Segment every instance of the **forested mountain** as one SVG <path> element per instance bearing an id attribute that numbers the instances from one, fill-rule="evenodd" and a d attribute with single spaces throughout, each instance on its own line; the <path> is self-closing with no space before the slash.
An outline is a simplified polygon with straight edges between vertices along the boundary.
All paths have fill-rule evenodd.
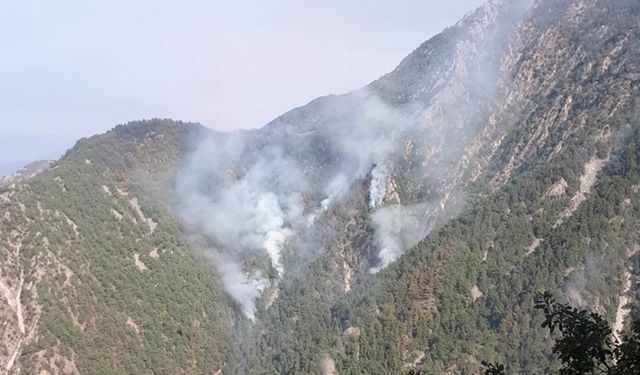
<path id="1" fill-rule="evenodd" d="M 572 304 L 590 308 L 607 317 L 619 334 L 636 314 L 640 205 L 640 100 L 640 3 L 633 0 L 493 0 L 417 48 L 393 71 L 365 87 L 344 95 L 323 97 L 287 113 L 260 129 L 220 134 L 195 124 L 155 119 L 121 125 L 106 134 L 82 140 L 46 170 L 6 184 L 0 189 L 0 336 L 0 361 L 8 373 L 401 374 L 413 370 L 436 374 L 479 374 L 482 360 L 504 362 L 508 373 L 549 374 L 559 367 L 551 352 L 551 336 L 539 328 L 544 317 L 532 307 L 535 293 L 546 289 Z"/>

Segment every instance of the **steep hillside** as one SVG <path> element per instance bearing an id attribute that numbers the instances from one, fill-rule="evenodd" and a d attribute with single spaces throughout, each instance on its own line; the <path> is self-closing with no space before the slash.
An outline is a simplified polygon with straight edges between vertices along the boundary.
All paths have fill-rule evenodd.
<path id="1" fill-rule="evenodd" d="M 335 334 L 315 357 L 319 362 L 323 351 L 335 356 L 339 374 L 394 373 L 411 368 L 423 369 L 428 373 L 480 373 L 480 360 L 497 357 L 509 365 L 509 373 L 548 373 L 553 367 L 546 336 L 539 329 L 541 317 L 533 315 L 533 293 L 550 288 L 573 302 L 603 311 L 617 327 L 622 327 L 627 305 L 631 273 L 625 269 L 638 261 L 631 257 L 637 253 L 637 148 L 638 16 L 638 4 L 631 2 L 566 2 L 539 2 L 519 25 L 500 70 L 508 74 L 485 126 L 488 141 L 473 143 L 469 150 L 489 148 L 489 164 L 470 187 L 470 205 L 460 217 L 428 237 L 380 276 L 358 286 L 340 307 L 332 309 L 328 326 Z"/>
<path id="2" fill-rule="evenodd" d="M 187 204 L 187 228 L 207 237 L 207 251 L 227 262 L 232 259 L 248 278 L 239 284 L 257 287 L 239 293 L 233 281 L 222 285 L 250 315 L 250 332 L 259 331 L 252 342 L 245 333 L 241 344 L 250 347 L 245 371 L 255 373 L 318 373 L 335 365 L 339 373 L 396 373 L 419 367 L 430 373 L 479 373 L 481 359 L 500 356 L 514 372 L 547 373 L 553 366 L 548 343 L 532 310 L 533 293 L 546 288 L 555 289 L 576 303 L 596 306 L 613 320 L 624 317 L 624 271 L 635 248 L 634 180 L 613 166 L 632 155 L 637 118 L 638 4 L 631 2 L 542 1 L 533 3 L 493 1 L 417 49 L 395 71 L 359 91 L 345 95 L 322 98 L 282 116 L 263 129 L 199 148 L 184 175 L 190 181 L 178 191 L 185 197 L 197 196 L 197 211 Z M 216 213 L 257 206 L 266 194 L 273 197 L 278 226 L 265 231 L 257 213 L 257 225 L 243 228 L 252 236 L 265 239 L 240 252 L 234 245 L 247 237 L 234 237 L 230 243 L 220 231 L 202 223 L 217 222 Z M 286 234 L 274 260 L 268 231 Z M 220 197 L 239 199 L 240 204 L 229 206 Z M 598 199 L 597 194 L 614 188 L 617 193 Z M 401 254 L 432 232 L 404 258 Z M 255 220 L 251 209 L 241 217 Z M 445 222 L 461 214 L 458 219 L 438 230 Z M 207 160 L 211 169 L 199 170 Z"/>
<path id="3" fill-rule="evenodd" d="M 426 373 L 479 374 L 483 359 L 505 362 L 510 373 L 548 374 L 557 366 L 550 352 L 550 342 L 533 307 L 534 292 L 549 289 L 573 303 L 598 309 L 621 331 L 630 315 L 636 315 L 640 175 L 639 154 L 640 4 L 632 0 L 493 0 L 411 52 L 394 71 L 361 89 L 344 95 L 324 97 L 287 113 L 260 129 L 220 134 L 195 125 L 156 120 L 119 126 L 109 133 L 81 141 L 50 169 L 2 188 L 0 199 L 0 311 L 2 315 L 0 358 L 8 373 L 41 373 L 391 374 L 423 369 Z"/>
<path id="4" fill-rule="evenodd" d="M 166 121 L 152 121 L 119 126 L 107 134 L 82 140 L 48 170 L 22 182 L 4 188 L 0 196 L 0 257 L 0 288 L 2 317 L 0 361 L 8 373 L 215 373 L 233 352 L 229 345 L 229 322 L 233 316 L 223 302 L 216 275 L 206 261 L 195 257 L 181 235 L 177 224 L 167 211 L 170 181 L 183 152 L 188 132 L 197 130 L 197 126 Z"/>

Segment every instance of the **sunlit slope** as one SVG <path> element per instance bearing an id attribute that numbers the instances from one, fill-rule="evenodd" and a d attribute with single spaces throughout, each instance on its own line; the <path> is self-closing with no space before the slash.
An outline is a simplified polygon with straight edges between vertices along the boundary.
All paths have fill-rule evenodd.
<path id="1" fill-rule="evenodd" d="M 122 126 L 104 135 L 82 140 L 47 171 L 2 191 L 1 197 L 0 248 L 2 256 L 0 285 L 2 294 L 2 365 L 12 373 L 156 373 L 211 374 L 220 369 L 232 354 L 229 342 L 231 313 L 220 292 L 217 275 L 206 261 L 194 255 L 180 233 L 179 227 L 169 212 L 168 194 L 172 176 L 184 150 L 189 132 L 196 129 L 195 125 L 155 120 Z"/>

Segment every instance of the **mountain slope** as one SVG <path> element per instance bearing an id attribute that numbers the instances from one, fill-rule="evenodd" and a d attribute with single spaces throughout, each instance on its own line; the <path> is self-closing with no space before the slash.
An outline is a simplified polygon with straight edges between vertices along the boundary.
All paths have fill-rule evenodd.
<path id="1" fill-rule="evenodd" d="M 555 368 L 548 340 L 532 307 L 534 293 L 548 288 L 576 304 L 593 306 L 622 328 L 629 313 L 635 315 L 639 209 L 638 122 L 640 6 L 632 0 L 574 0 L 492 1 L 416 49 L 395 70 L 362 89 L 345 95 L 324 97 L 289 112 L 261 129 L 221 134 L 188 124 L 157 120 L 120 126 L 107 134 L 81 141 L 49 170 L 3 189 L 0 198 L 1 283 L 4 345 L 0 354 L 8 372 L 107 373 L 303 373 L 346 374 L 401 373 L 415 368 L 431 373 L 481 373 L 481 359 L 505 361 L 511 373 L 548 373 Z"/>
<path id="2" fill-rule="evenodd" d="M 230 332 L 227 322 L 232 316 L 222 301 L 216 277 L 205 261 L 195 258 L 180 234 L 178 224 L 167 212 L 168 182 L 184 150 L 184 137 L 197 126 L 165 121 L 152 121 L 121 126 L 106 134 L 81 141 L 49 170 L 3 191 L 1 230 L 2 276 L 0 283 L 3 298 L 2 363 L 9 373 L 209 373 L 219 370 L 232 350 L 228 345 Z"/>
<path id="3" fill-rule="evenodd" d="M 599 2 L 589 5 L 578 2 L 548 3 L 560 7 L 553 10 L 555 20 L 536 25 L 536 14 L 523 23 L 528 40 L 512 75 L 514 79 L 502 102 L 498 124 L 506 129 L 488 174 L 483 179 L 495 192 L 479 200 L 459 218 L 428 238 L 390 270 L 374 303 L 361 303 L 372 299 L 368 291 L 346 304 L 345 310 L 333 315 L 337 325 L 343 329 L 358 326 L 359 338 L 347 338 L 346 348 L 337 354 L 341 359 L 341 373 L 377 372 L 382 368 L 397 370 L 404 365 L 421 367 L 429 373 L 478 373 L 480 360 L 497 356 L 508 364 L 510 373 L 549 373 L 552 362 L 545 338 L 539 330 L 540 317 L 533 316 L 532 302 L 535 291 L 554 289 L 574 302 L 598 308 L 614 321 L 623 289 L 623 270 L 638 260 L 627 260 L 637 247 L 637 170 L 633 166 L 637 157 L 637 66 L 638 5 L 631 2 Z M 386 351 L 383 346 L 406 349 L 395 354 L 395 361 L 378 361 Z M 354 364 L 353 355 L 365 349 L 379 353 Z"/>
<path id="4" fill-rule="evenodd" d="M 481 359 L 501 353 L 516 372 L 546 373 L 552 362 L 544 338 L 537 334 L 538 322 L 530 316 L 534 292 L 555 287 L 569 298 L 578 294 L 578 302 L 598 304 L 613 320 L 618 304 L 624 261 L 635 247 L 633 210 L 621 228 L 603 224 L 618 221 L 611 211 L 622 210 L 620 200 L 634 202 L 635 195 L 621 187 L 634 182 L 610 169 L 634 143 L 627 138 L 637 122 L 637 4 L 604 2 L 592 3 L 548 1 L 535 4 L 523 15 L 498 2 L 491 3 L 413 53 L 396 71 L 362 91 L 345 96 L 324 98 L 286 115 L 266 127 L 272 143 L 300 146 L 300 136 L 315 137 L 300 154 L 314 154 L 313 145 L 334 145 L 342 139 L 365 138 L 364 145 L 376 150 L 378 140 L 367 141 L 372 127 L 380 126 L 386 136 L 400 140 L 383 159 L 387 168 L 385 205 L 421 203 L 427 207 L 419 219 L 424 235 L 460 211 L 465 200 L 471 202 L 469 223 L 451 223 L 459 229 L 447 241 L 439 240 L 430 246 L 420 245 L 419 258 L 405 258 L 379 279 L 368 278 L 367 272 L 376 262 L 376 214 L 368 206 L 373 175 L 381 159 L 369 163 L 370 174 L 354 180 L 348 199 L 332 209 L 327 220 L 339 221 L 334 243 L 320 245 L 321 252 L 303 276 L 280 284 L 280 300 L 269 308 L 261 364 L 250 363 L 248 369 L 264 368 L 274 373 L 319 372 L 328 353 L 338 359 L 340 373 L 393 373 L 416 365 L 430 372 L 478 373 Z M 319 151 L 321 164 L 308 169 L 332 171 L 332 156 L 342 164 L 351 156 L 338 146 Z M 592 203 L 590 194 L 604 177 L 616 180 L 623 192 Z M 583 234 L 585 243 L 576 244 L 576 215 L 586 222 L 579 209 L 595 206 L 587 216 L 596 242 Z M 479 64 L 482 72 L 493 71 L 494 85 L 478 83 L 469 72 Z M 376 105 L 371 116 L 370 95 L 393 108 Z M 443 80 L 443 89 L 427 80 L 432 75 Z M 389 128 L 376 122 L 392 114 Z M 519 270 L 517 276 L 498 277 L 507 270 Z M 401 214 L 385 225 L 404 222 Z M 490 22 L 500 22 L 499 32 Z M 347 291 L 346 303 L 339 295 Z M 478 56 L 474 51 L 492 51 Z"/>

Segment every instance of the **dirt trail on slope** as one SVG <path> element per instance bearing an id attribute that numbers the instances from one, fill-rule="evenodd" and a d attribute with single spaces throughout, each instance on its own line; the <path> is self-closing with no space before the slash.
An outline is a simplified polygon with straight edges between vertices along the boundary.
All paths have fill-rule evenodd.
<path id="1" fill-rule="evenodd" d="M 581 205 L 586 200 L 588 195 L 597 181 L 599 172 L 602 170 L 609 160 L 609 156 L 604 159 L 599 159 L 595 157 L 585 164 L 583 174 L 580 178 L 580 188 L 571 199 L 568 207 L 561 213 L 559 218 L 554 225 L 555 228 L 562 224 L 567 219 L 573 215 L 573 214 Z"/>
<path id="2" fill-rule="evenodd" d="M 620 342 L 622 332 L 624 328 L 624 322 L 630 313 L 630 309 L 629 305 L 631 301 L 629 295 L 632 285 L 632 275 L 629 268 L 625 267 L 623 278 L 623 287 L 619 297 L 619 302 L 616 313 L 616 318 L 612 329 L 614 337 Z M 635 248 L 631 251 L 628 252 L 628 259 L 640 252 L 640 245 L 636 244 Z"/>

